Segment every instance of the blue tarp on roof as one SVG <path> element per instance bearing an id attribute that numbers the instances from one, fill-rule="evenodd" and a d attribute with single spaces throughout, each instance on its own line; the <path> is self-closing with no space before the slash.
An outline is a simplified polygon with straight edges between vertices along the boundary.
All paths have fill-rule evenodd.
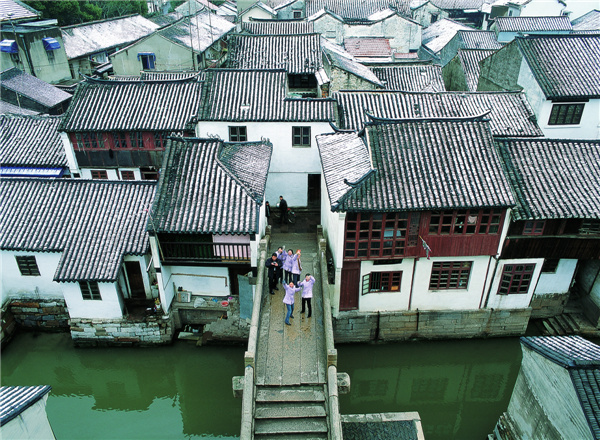
<path id="1" fill-rule="evenodd" d="M 18 53 L 18 48 L 17 44 L 15 40 L 10 40 L 6 39 L 1 41 L 0 42 L 0 51 L 6 53 Z"/>
<path id="2" fill-rule="evenodd" d="M 60 49 L 60 43 L 54 38 L 48 37 L 42 39 L 45 51 Z"/>

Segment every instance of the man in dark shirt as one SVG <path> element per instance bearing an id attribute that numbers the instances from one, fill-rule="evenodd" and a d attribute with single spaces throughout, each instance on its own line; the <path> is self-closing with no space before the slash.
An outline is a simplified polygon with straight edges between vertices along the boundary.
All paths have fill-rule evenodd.
<path id="1" fill-rule="evenodd" d="M 284 196 L 280 196 L 279 208 L 280 212 L 280 216 L 281 224 L 287 224 L 288 220 L 288 206 L 286 200 L 282 197 Z"/>
<path id="2" fill-rule="evenodd" d="M 271 295 L 274 295 L 274 290 L 277 285 L 277 276 L 279 264 L 276 253 L 273 253 L 271 258 L 266 260 L 265 265 L 268 269 L 269 287 Z"/>

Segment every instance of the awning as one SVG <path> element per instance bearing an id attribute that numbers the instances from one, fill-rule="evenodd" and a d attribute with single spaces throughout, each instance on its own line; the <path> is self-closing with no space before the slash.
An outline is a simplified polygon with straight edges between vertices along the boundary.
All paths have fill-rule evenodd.
<path id="1" fill-rule="evenodd" d="M 45 51 L 46 50 L 47 51 L 59 49 L 61 48 L 60 43 L 54 38 L 48 37 L 42 39 Z"/>
<path id="2" fill-rule="evenodd" d="M 6 53 L 18 53 L 18 48 L 17 44 L 15 40 L 9 40 L 8 39 L 0 41 L 0 51 Z"/>
<path id="3" fill-rule="evenodd" d="M 39 168 L 13 167 L 0 167 L 0 177 L 62 177 L 64 172 L 64 168 Z"/>

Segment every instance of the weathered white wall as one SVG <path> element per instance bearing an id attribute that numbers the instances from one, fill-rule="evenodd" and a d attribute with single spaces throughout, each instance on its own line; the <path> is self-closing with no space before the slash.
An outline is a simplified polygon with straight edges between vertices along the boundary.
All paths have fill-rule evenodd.
<path id="1" fill-rule="evenodd" d="M 239 21 L 240 17 L 242 22 L 247 22 L 251 21 L 251 18 L 256 19 L 271 19 L 275 18 L 275 17 L 263 9 L 259 7 L 254 7 L 249 9 L 243 14 L 238 18 Z"/>
<path id="2" fill-rule="evenodd" d="M 102 300 L 84 300 L 80 288 L 79 283 L 75 282 L 61 283 L 69 312 L 70 318 L 105 319 L 119 319 L 123 317 L 123 308 L 124 310 L 123 298 L 117 293 L 117 283 L 111 283 L 99 282 L 98 285 Z"/>
<path id="3" fill-rule="evenodd" d="M 420 258 L 416 264 L 411 305 L 411 310 L 419 309 L 422 310 L 467 310 L 478 309 L 484 289 L 490 256 L 471 256 L 469 257 L 440 257 L 429 260 L 425 258 Z M 470 276 L 467 289 L 429 290 L 429 284 L 431 276 L 431 271 L 433 263 L 443 261 L 472 261 Z"/>
<path id="4" fill-rule="evenodd" d="M 197 66 L 196 53 L 192 54 L 190 49 L 178 44 L 176 44 L 156 33 L 142 40 L 135 44 L 119 51 L 111 55 L 110 59 L 113 66 L 114 73 L 118 75 L 139 75 L 143 68 L 141 60 L 138 60 L 138 53 L 147 52 L 154 53 L 156 57 L 155 64 L 155 70 L 195 70 Z"/>
<path id="5" fill-rule="evenodd" d="M 519 16 L 528 16 L 532 17 L 547 16 L 558 16 L 562 15 L 562 11 L 565 9 L 565 5 L 559 0 L 532 0 L 521 7 L 520 14 Z M 576 0 L 578 2 L 582 0 Z"/>
<path id="6" fill-rule="evenodd" d="M 46 405 L 48 394 L 46 394 L 34 404 L 25 410 L 18 416 L 2 426 L 2 437 L 5 439 L 47 439 L 45 440 L 55 439 L 55 437 L 48 419 L 46 411 Z"/>
<path id="7" fill-rule="evenodd" d="M 419 23 L 425 28 L 431 25 L 431 17 L 433 13 L 438 15 L 437 21 L 447 18 L 449 14 L 431 3 L 432 2 L 427 2 L 422 6 L 418 8 L 411 11 L 412 17 L 415 21 Z"/>
<path id="8" fill-rule="evenodd" d="M 60 135 L 66 155 L 67 161 L 71 174 L 76 173 L 80 173 L 80 171 L 75 156 L 74 149 L 72 145 L 68 135 L 64 132 L 60 132 Z"/>
<path id="9" fill-rule="evenodd" d="M 308 181 L 308 174 L 319 174 L 321 170 L 320 158 L 315 139 L 316 135 L 331 132 L 331 127 L 328 123 L 294 122 L 227 122 L 199 121 L 196 130 L 196 136 L 204 138 L 215 135 L 226 141 L 229 141 L 229 126 L 246 126 L 248 141 L 260 141 L 264 139 L 269 139 L 273 145 L 273 150 L 267 183 L 265 200 L 270 202 L 272 210 L 276 210 L 276 204 L 279 200 L 279 196 L 283 195 L 289 206 L 307 206 Z M 311 147 L 292 147 L 292 128 L 298 126 L 311 126 Z"/>
<path id="10" fill-rule="evenodd" d="M 413 270 L 415 263 L 415 259 L 411 258 L 409 259 L 403 259 L 401 264 L 379 265 L 375 266 L 372 261 L 364 261 L 361 263 L 360 280 L 361 284 L 363 276 L 376 272 L 402 272 L 400 291 L 362 294 L 362 283 L 359 290 L 359 311 L 363 312 L 372 311 L 385 311 L 408 310 Z"/>
<path id="11" fill-rule="evenodd" d="M 535 295 L 545 294 L 566 293 L 568 292 L 576 270 L 578 260 L 574 259 L 561 259 L 559 262 L 555 273 L 541 273 L 535 290 Z"/>
<path id="12" fill-rule="evenodd" d="M 199 266 L 163 266 L 163 275 L 165 282 L 165 288 L 173 289 L 173 283 L 177 290 L 180 286 L 184 290 L 190 291 L 193 295 L 212 296 L 227 296 L 231 295 L 231 285 L 227 267 Z"/>
<path id="13" fill-rule="evenodd" d="M 60 260 L 62 253 L 50 253 L 0 250 L 1 260 L 1 267 L 0 269 L 2 304 L 9 298 L 17 298 L 26 297 L 30 298 L 34 295 L 39 295 L 40 298 L 63 298 L 62 284 L 53 281 L 54 276 Z M 18 267 L 15 256 L 35 256 L 40 276 L 22 276 Z"/>
<path id="14" fill-rule="evenodd" d="M 541 272 L 541 268 L 543 264 L 544 259 L 512 259 L 508 260 L 499 260 L 498 265 L 492 280 L 487 307 L 492 308 L 515 309 L 528 307 L 530 303 L 539 277 Z M 527 294 L 517 294 L 499 295 L 497 294 L 504 266 L 508 264 L 536 264 Z"/>

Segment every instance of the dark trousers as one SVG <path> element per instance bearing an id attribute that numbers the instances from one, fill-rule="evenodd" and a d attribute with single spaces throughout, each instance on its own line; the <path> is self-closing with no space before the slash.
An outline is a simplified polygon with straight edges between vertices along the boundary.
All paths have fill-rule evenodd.
<path id="1" fill-rule="evenodd" d="M 291 271 L 284 271 L 285 273 L 285 278 L 284 276 L 285 282 L 285 284 L 288 284 L 288 286 L 291 281 L 292 283 L 292 277 L 293 275 Z"/>
<path id="2" fill-rule="evenodd" d="M 277 286 L 277 278 L 275 270 L 272 276 L 269 276 L 269 287 L 271 294 Z"/>
<path id="3" fill-rule="evenodd" d="M 280 221 L 282 225 L 285 224 L 287 224 L 288 220 L 288 214 L 287 209 L 280 211 Z"/>
<path id="4" fill-rule="evenodd" d="M 307 303 L 308 307 L 308 317 L 311 317 L 312 311 L 311 302 L 311 298 L 302 298 L 302 308 L 301 313 L 304 313 L 305 311 L 305 306 Z"/>
<path id="5" fill-rule="evenodd" d="M 292 280 L 295 286 L 298 287 L 299 280 L 300 276 L 299 274 L 293 274 L 292 272 Z"/>

